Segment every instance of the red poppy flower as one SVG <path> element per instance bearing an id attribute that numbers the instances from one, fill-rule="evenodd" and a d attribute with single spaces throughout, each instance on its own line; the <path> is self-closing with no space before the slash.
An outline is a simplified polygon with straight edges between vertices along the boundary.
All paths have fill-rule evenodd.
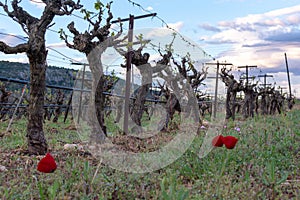
<path id="1" fill-rule="evenodd" d="M 222 140 L 225 145 L 226 148 L 229 149 L 233 149 L 238 141 L 238 139 L 236 137 L 232 136 L 226 136 L 225 138 L 224 136 Z"/>
<path id="2" fill-rule="evenodd" d="M 51 173 L 55 171 L 57 167 L 56 163 L 54 159 L 50 153 L 47 153 L 45 157 L 40 160 L 37 167 L 37 170 L 44 173 Z"/>
<path id="3" fill-rule="evenodd" d="M 214 137 L 212 141 L 212 145 L 216 147 L 222 147 L 223 145 L 223 136 L 221 135 L 217 135 L 219 136 Z"/>

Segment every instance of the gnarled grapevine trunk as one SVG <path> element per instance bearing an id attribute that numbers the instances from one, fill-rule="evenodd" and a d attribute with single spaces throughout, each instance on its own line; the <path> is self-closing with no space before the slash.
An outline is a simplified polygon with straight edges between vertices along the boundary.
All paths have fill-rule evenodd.
<path id="1" fill-rule="evenodd" d="M 91 128 L 91 141 L 102 143 L 105 139 L 106 131 L 106 127 L 104 121 L 104 97 L 103 90 L 104 78 L 101 59 L 101 56 L 104 50 L 104 48 L 94 48 L 88 55 L 87 53 L 87 57 L 92 74 L 92 84 L 90 97 L 88 109 L 88 123 Z"/>
<path id="2" fill-rule="evenodd" d="M 95 103 L 96 113 L 97 119 L 100 126 L 101 127 L 104 134 L 107 135 L 107 133 L 106 129 L 104 116 L 105 108 L 105 96 L 103 92 L 105 92 L 105 87 L 104 89 L 105 82 L 105 78 L 103 74 L 102 74 L 100 78 L 98 83 L 96 85 L 95 98 L 94 105 Z"/>
<path id="3" fill-rule="evenodd" d="M 54 18 L 57 15 L 61 16 L 65 15 L 69 15 L 75 10 L 79 9 L 83 6 L 79 4 L 80 0 L 76 3 L 72 1 L 58 1 L 56 0 L 42 1 L 45 5 L 44 10 L 39 18 L 33 16 L 21 7 L 18 4 L 22 1 L 16 0 L 11 0 L 11 7 L 14 11 L 10 11 L 6 0 L 4 5 L 0 0 L 0 5 L 10 18 L 19 23 L 23 30 L 28 36 L 28 40 L 21 44 L 12 47 L 1 41 L 0 42 L 0 51 L 8 54 L 27 53 L 30 65 L 30 101 L 28 111 L 29 115 L 28 120 L 27 130 L 28 150 L 30 154 L 45 154 L 47 151 L 47 143 L 44 136 L 43 127 L 43 110 L 45 87 L 46 58 L 47 54 L 45 43 L 45 34 L 47 30 L 51 25 Z"/>
<path id="4" fill-rule="evenodd" d="M 28 148 L 29 154 L 46 154 L 48 147 L 44 134 L 43 127 L 43 112 L 45 87 L 46 65 L 46 57 L 47 53 L 44 47 L 44 51 L 40 51 L 39 56 L 36 56 L 36 54 L 27 53 L 28 57 L 30 60 L 30 100 L 28 110 L 28 114 L 27 133 L 26 138 L 27 136 Z"/>
<path id="5" fill-rule="evenodd" d="M 142 76 L 142 84 L 139 88 L 137 93 L 135 96 L 135 98 L 132 103 L 132 107 L 130 113 L 131 117 L 134 122 L 136 126 L 141 127 L 142 125 L 142 117 L 145 110 L 145 104 L 147 95 L 152 84 L 152 75 L 153 77 L 152 69 L 151 65 L 147 63 L 149 56 L 142 61 L 147 64 L 138 65 L 137 63 L 136 67 L 139 69 Z"/>
<path id="6" fill-rule="evenodd" d="M 145 109 L 145 105 L 146 99 L 149 89 L 151 85 L 149 84 L 145 84 L 140 87 L 139 88 L 137 94 L 135 95 L 135 99 L 132 103 L 132 107 L 130 112 L 132 119 L 135 123 L 136 125 L 140 127 L 142 126 L 142 122 L 141 122 L 143 114 Z"/>

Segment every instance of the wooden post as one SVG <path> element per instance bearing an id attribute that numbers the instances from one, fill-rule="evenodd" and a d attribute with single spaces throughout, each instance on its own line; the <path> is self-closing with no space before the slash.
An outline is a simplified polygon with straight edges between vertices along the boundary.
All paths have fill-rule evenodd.
<path id="1" fill-rule="evenodd" d="M 291 86 L 290 79 L 289 69 L 288 64 L 286 52 L 285 54 L 284 52 L 285 58 L 286 67 L 288 80 L 289 90 L 289 97 L 292 98 Z"/>
<path id="2" fill-rule="evenodd" d="M 259 84 L 264 87 L 264 90 L 267 86 L 271 86 L 273 84 Z"/>
<path id="3" fill-rule="evenodd" d="M 82 109 L 81 110 L 82 98 L 83 90 L 84 86 L 84 82 L 85 74 L 86 64 L 83 64 L 83 70 L 81 82 L 81 87 L 79 101 L 79 107 L 78 114 L 77 123 L 79 123 Z"/>
<path id="4" fill-rule="evenodd" d="M 134 19 L 139 19 L 149 17 L 153 17 L 157 15 L 156 13 L 153 13 L 149 14 L 138 16 L 129 15 L 129 18 L 114 20 L 115 21 L 111 21 L 111 23 L 117 23 L 127 21 L 129 21 L 128 40 L 128 48 L 126 64 L 126 76 L 125 95 L 125 106 L 124 115 L 123 132 L 124 134 L 128 134 L 129 110 L 130 91 L 131 79 L 131 63 L 132 57 L 133 35 Z"/>
<path id="5" fill-rule="evenodd" d="M 19 101 L 12 115 L 7 128 L 6 131 L 7 132 L 9 131 L 14 118 L 14 114 L 15 115 L 17 110 L 20 105 L 20 103 L 21 103 L 27 87 L 27 85 L 23 85 L 25 86 L 23 87 Z"/>
<path id="6" fill-rule="evenodd" d="M 264 84 L 263 85 L 265 89 L 267 85 L 268 85 L 266 80 L 268 76 L 269 77 L 273 77 L 273 75 L 263 74 L 265 75 L 258 75 L 258 77 L 264 77 Z"/>
<path id="7" fill-rule="evenodd" d="M 131 69 L 131 90 L 133 94 L 134 91 L 134 66 L 132 66 Z"/>
<path id="8" fill-rule="evenodd" d="M 124 121 L 123 128 L 124 134 L 128 134 L 129 130 L 128 131 L 128 126 L 129 118 L 128 120 L 129 114 L 129 107 L 130 93 L 130 89 L 131 71 L 132 51 L 133 30 L 134 22 L 134 16 L 132 15 L 130 15 L 129 21 L 128 40 L 128 48 L 126 64 L 126 77 L 125 96 L 125 104 L 124 117 Z"/>
<path id="9" fill-rule="evenodd" d="M 247 66 L 238 66 L 238 68 L 246 68 L 246 86 L 248 86 L 249 75 L 248 68 L 257 68 L 257 66 L 251 66 L 245 65 Z"/>
<path id="10" fill-rule="evenodd" d="M 83 71 L 81 79 L 81 85 L 80 92 L 79 103 L 79 107 L 78 114 L 77 123 L 79 123 L 82 110 L 81 111 L 82 97 L 83 91 L 85 78 L 85 74 L 86 66 L 88 66 L 88 64 L 82 63 L 70 63 L 73 65 L 83 65 Z"/>
<path id="11" fill-rule="evenodd" d="M 213 116 L 216 120 L 217 106 L 218 90 L 218 86 L 219 70 L 219 61 L 217 61 L 216 76 L 215 90 L 215 94 L 214 99 L 215 97 L 214 105 L 214 109 Z"/>
<path id="12" fill-rule="evenodd" d="M 281 96 L 283 94 L 283 90 L 288 88 L 284 87 L 280 87 Z"/>
<path id="13" fill-rule="evenodd" d="M 65 113 L 64 119 L 64 123 L 65 123 L 69 112 L 72 101 L 73 94 L 73 90 L 72 89 L 71 93 L 67 106 Z"/>
<path id="14" fill-rule="evenodd" d="M 216 119 L 217 107 L 218 101 L 217 103 L 218 95 L 218 86 L 219 72 L 219 68 L 220 64 L 219 61 L 216 62 L 218 63 L 206 63 L 206 65 L 215 65 L 217 66 L 216 71 L 216 76 L 214 77 L 206 77 L 209 78 L 214 78 L 216 79 L 215 86 L 214 102 L 214 108 L 213 115 L 214 119 Z M 223 66 L 229 65 L 233 65 L 230 63 L 221 63 L 221 65 L 225 65 Z"/>

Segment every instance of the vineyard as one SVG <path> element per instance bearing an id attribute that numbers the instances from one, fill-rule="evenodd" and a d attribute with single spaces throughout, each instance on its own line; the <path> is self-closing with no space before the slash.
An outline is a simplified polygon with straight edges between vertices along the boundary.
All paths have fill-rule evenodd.
<path id="1" fill-rule="evenodd" d="M 0 155 L 2 171 L 0 180 L 5 180 L 0 188 L 2 199 L 72 199 L 76 198 L 97 199 L 130 199 L 134 198 L 143 199 L 219 199 L 246 198 L 257 199 L 299 199 L 299 142 L 300 136 L 298 124 L 299 118 L 299 104 L 296 100 L 292 105 L 292 111 L 288 100 L 279 101 L 279 97 L 269 93 L 266 99 L 270 99 L 266 110 L 261 106 L 263 102 L 261 96 L 258 102 L 259 108 L 251 107 L 253 112 L 245 113 L 245 99 L 235 99 L 241 106 L 234 115 L 236 119 L 228 118 L 227 123 L 223 128 L 222 135 L 232 135 L 238 138 L 238 143 L 234 149 L 215 148 L 204 158 L 198 157 L 199 147 L 203 145 L 205 132 L 209 129 L 214 102 L 208 98 L 198 98 L 199 110 L 205 121 L 191 145 L 181 157 L 165 168 L 147 174 L 132 174 L 112 169 L 86 149 L 81 137 L 78 133 L 75 126 L 77 119 L 72 116 L 72 112 L 66 113 L 71 105 L 69 96 L 57 88 L 52 95 L 53 100 L 44 105 L 44 128 L 50 151 L 56 160 L 58 167 L 54 174 L 41 174 L 36 171 L 37 162 L 42 156 L 32 156 L 28 155 L 24 128 L 26 124 L 26 92 L 23 101 L 17 109 L 16 100 L 20 99 L 11 96 L 20 97 L 20 92 L 14 94 L 6 89 L 10 83 L 2 84 L 1 125 L 1 144 Z M 173 120 L 168 123 L 164 130 L 152 137 L 141 140 L 130 136 L 124 136 L 121 129 L 116 123 L 118 116 L 117 110 L 118 104 L 114 104 L 115 99 L 122 102 L 125 97 L 108 95 L 111 91 L 105 91 L 106 97 L 106 104 L 105 123 L 107 131 L 107 135 L 114 143 L 131 152 L 148 152 L 155 151 L 175 137 L 180 121 L 180 112 L 173 113 Z M 146 104 L 150 109 L 153 105 L 160 104 L 167 109 L 172 105 L 166 96 L 161 97 L 157 95 L 166 95 L 167 90 L 160 93 L 149 93 Z M 142 122 L 144 126 L 157 116 L 144 111 Z M 10 130 L 6 130 L 13 112 L 16 108 L 15 118 Z M 222 75 L 225 81 L 227 75 L 224 70 Z M 231 105 L 232 101 L 226 101 L 225 106 Z M 225 109 L 226 117 L 231 109 Z M 4 98 L 6 93 L 8 98 Z"/>
<path id="2" fill-rule="evenodd" d="M 246 118 L 261 115 L 272 115 L 276 113 L 281 113 L 293 108 L 295 101 L 294 97 L 275 89 L 275 87 L 265 86 L 257 86 L 257 84 L 252 84 L 244 83 L 235 79 L 228 69 L 223 67 L 220 74 L 221 78 L 227 89 L 225 104 L 226 104 L 226 119 L 235 119 L 236 112 Z M 0 119 L 4 121 L 10 119 L 15 109 L 17 118 L 20 118 L 26 114 L 26 108 L 29 104 L 29 97 L 28 88 L 25 92 L 21 99 L 22 88 L 28 85 L 29 81 L 17 78 L 9 78 L 0 76 L 1 83 L 0 113 Z M 55 122 L 64 111 L 64 122 L 72 109 L 71 106 L 73 90 L 80 92 L 80 88 L 73 89 L 74 81 L 65 85 L 52 85 L 49 79 L 50 84 L 46 84 L 47 90 L 44 106 L 44 118 L 49 120 L 53 117 Z M 180 112 L 180 108 L 177 107 L 179 102 L 175 96 L 172 97 L 170 89 L 166 86 L 159 84 L 159 87 L 148 90 L 146 95 L 149 109 L 145 108 L 144 111 L 149 115 L 151 112 L 151 104 L 162 103 L 163 107 L 166 107 L 171 119 L 176 111 Z M 117 88 L 117 85 L 123 85 L 125 81 L 114 76 L 106 76 L 104 85 L 103 94 L 106 96 L 104 104 L 106 105 L 105 109 L 109 115 L 112 110 L 116 110 L 117 104 L 123 101 L 125 97 L 120 94 L 120 88 Z M 212 115 L 213 103 L 213 97 L 198 91 L 195 94 L 201 115 L 207 114 Z M 192 80 L 199 82 L 197 86 L 206 80 L 207 72 L 203 71 L 199 76 L 198 80 Z M 138 85 L 136 85 L 136 90 L 133 94 L 131 103 L 133 104 L 139 91 Z M 182 64 L 177 66 L 179 71 L 186 71 L 184 60 Z M 28 76 L 29 71 L 21 73 Z M 75 75 L 72 75 L 71 80 L 75 80 Z M 58 73 L 55 77 L 61 77 Z M 243 94 L 238 97 L 238 93 Z M 5 71 L 5 62 L 3 65 Z M 20 99 L 20 105 L 17 104 Z M 181 75 L 187 76 L 185 73 Z M 14 70 L 19 70 L 18 67 Z"/>
<path id="3" fill-rule="evenodd" d="M 247 64 L 251 59 L 240 59 L 238 65 L 230 63 L 220 52 L 219 58 L 213 57 L 195 42 L 181 34 L 182 23 L 170 25 L 156 13 L 131 0 L 124 1 L 140 11 L 127 17 L 116 17 L 113 12 L 113 2 L 104 3 L 96 0 L 92 8 L 77 1 L 40 0 L 25 2 L 14 0 L 9 2 L 0 0 L 1 18 L 7 18 L 20 26 L 25 37 L 0 31 L 0 51 L 6 55 L 23 55 L 29 64 L 5 61 L 0 62 L 0 199 L 160 199 L 169 200 L 182 199 L 300 199 L 300 133 L 299 129 L 300 103 L 297 97 L 297 80 L 291 81 L 291 76 L 297 77 L 297 67 L 288 65 L 290 60 L 295 66 L 296 56 L 294 52 L 288 52 L 292 59 L 288 59 L 284 48 L 271 48 L 284 56 L 284 67 L 275 55 L 264 57 L 270 67 L 255 59 L 260 66 Z M 273 42 L 277 44 L 282 41 L 273 35 L 265 36 L 265 42 L 257 45 L 252 37 L 243 36 L 239 33 L 250 27 L 235 27 L 240 42 L 244 41 L 240 48 L 262 47 L 258 52 L 265 56 L 266 48 Z M 202 24 L 201 28 L 221 34 L 233 23 L 220 23 L 221 29 Z M 59 59 L 59 55 L 63 57 L 58 63 L 64 63 L 71 69 L 47 65 L 53 59 Z M 149 19 L 161 23 L 163 27 L 144 28 Z M 24 9 L 35 5 L 41 16 L 37 17 L 35 12 Z M 291 24 L 296 16 L 285 16 L 287 21 L 278 24 Z M 59 42 L 51 42 L 50 33 L 55 33 Z M 236 45 L 226 37 L 218 41 Z M 12 38 L 19 41 L 17 45 L 12 45 Z M 280 13 L 268 12 L 264 17 Z M 272 19 L 263 22 L 270 26 Z M 54 20 L 61 16 L 65 20 Z M 273 28 L 272 34 L 279 32 Z M 210 38 L 218 39 L 219 35 Z"/>

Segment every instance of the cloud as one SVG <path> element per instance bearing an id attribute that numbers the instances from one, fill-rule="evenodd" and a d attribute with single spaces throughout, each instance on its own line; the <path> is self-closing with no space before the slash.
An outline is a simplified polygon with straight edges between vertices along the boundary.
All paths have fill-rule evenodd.
<path id="1" fill-rule="evenodd" d="M 145 9 L 148 11 L 152 11 L 153 9 L 153 7 L 149 6 Z"/>
<path id="2" fill-rule="evenodd" d="M 181 21 L 174 23 L 167 23 L 169 24 L 167 25 L 178 32 L 180 32 L 181 29 L 184 25 L 185 24 Z"/>
<path id="3" fill-rule="evenodd" d="M 30 0 L 29 2 L 33 5 L 39 8 L 43 8 L 46 6 L 45 2 L 44 4 L 42 0 Z"/>
<path id="4" fill-rule="evenodd" d="M 144 39 L 148 39 L 153 40 L 155 38 L 161 38 L 165 36 L 171 36 L 174 31 L 173 30 L 180 32 L 181 29 L 184 25 L 185 24 L 181 21 L 174 23 L 169 23 L 167 24 L 169 28 L 165 27 L 152 29 L 144 29 L 146 33 L 142 35 L 146 36 L 145 37 Z"/>
<path id="5" fill-rule="evenodd" d="M 9 34 L 0 32 L 0 40 L 5 43 L 11 46 L 15 46 L 22 43 L 26 43 L 27 42 L 27 38 L 19 35 Z"/>
<path id="6" fill-rule="evenodd" d="M 5 54 L 1 52 L 0 51 L 1 60 L 10 61 L 8 62 L 13 62 L 28 63 L 28 59 L 26 55 L 26 53 L 19 53 L 17 56 L 13 54 L 14 55 L 10 54 Z"/>
<path id="7" fill-rule="evenodd" d="M 247 44 L 242 45 L 242 47 L 263 47 L 271 45 L 268 43 L 261 43 L 263 42 L 259 43 Z"/>
<path id="8" fill-rule="evenodd" d="M 293 25 L 297 25 L 300 24 L 300 14 L 296 13 L 298 14 L 293 14 L 287 17 L 286 20 L 289 24 Z"/>
<path id="9" fill-rule="evenodd" d="M 285 29 L 287 26 L 292 27 L 297 27 L 299 26 L 300 18 L 300 5 L 299 5 L 291 7 L 285 8 L 284 8 L 264 13 L 260 14 L 250 14 L 244 17 L 239 17 L 232 21 L 221 21 L 218 23 L 219 29 L 224 30 L 229 29 L 233 29 L 241 31 L 258 31 L 258 28 L 270 31 Z"/>
<path id="10" fill-rule="evenodd" d="M 47 47 L 52 48 L 66 48 L 66 46 L 65 42 L 58 42 L 60 43 L 56 43 L 48 44 Z"/>
<path id="11" fill-rule="evenodd" d="M 28 63 L 28 59 L 26 55 L 23 56 L 25 57 L 12 58 L 8 60 L 11 62 L 17 62 L 24 63 Z"/>
<path id="12" fill-rule="evenodd" d="M 242 31 L 235 29 L 229 29 L 225 30 L 222 30 L 224 31 L 215 34 L 207 38 L 206 37 L 206 42 L 212 44 L 229 44 L 244 43 L 251 44 L 258 41 L 258 33 L 250 31 Z"/>
<path id="13" fill-rule="evenodd" d="M 221 21 L 215 26 L 208 24 L 201 25 L 199 26 L 207 30 L 211 28 L 220 31 L 201 37 L 203 42 L 204 42 L 213 49 L 215 49 L 216 54 L 214 57 L 221 61 L 225 60 L 237 66 L 244 65 L 256 65 L 263 71 L 274 73 L 285 72 L 285 68 L 284 53 L 286 52 L 289 58 L 290 70 L 294 77 L 300 76 L 300 69 L 297 68 L 300 64 L 300 56 L 299 52 L 300 40 L 300 5 L 289 7 L 275 10 L 259 14 L 251 14 L 228 21 Z M 300 79 L 297 79 L 295 84 L 300 84 Z M 222 48 L 222 46 L 226 46 L 226 48 Z"/>
<path id="14" fill-rule="evenodd" d="M 218 32 L 222 31 L 218 28 L 207 23 L 203 23 L 205 24 L 200 24 L 199 27 L 205 30 L 214 32 Z"/>
<path id="15" fill-rule="evenodd" d="M 286 66 L 285 62 L 284 55 L 281 55 L 281 62 L 275 63 L 274 67 L 270 68 L 266 68 L 263 70 L 267 73 L 277 73 L 281 72 L 286 74 Z M 298 67 L 300 64 L 300 60 L 296 58 L 296 60 L 293 56 L 289 56 L 289 53 L 288 56 L 288 61 L 289 71 L 293 74 L 299 76 L 300 76 L 300 69 L 299 71 Z"/>
<path id="16" fill-rule="evenodd" d="M 265 38 L 266 41 L 283 42 L 300 42 L 300 30 L 298 29 L 294 30 L 292 30 L 285 32 L 280 32 L 276 34 L 270 35 L 270 36 Z"/>
<path id="17" fill-rule="evenodd" d="M 275 10 L 265 13 L 264 16 L 273 17 L 288 15 L 294 14 L 299 12 L 300 10 L 300 5 L 296 5 L 296 6 L 289 7 Z"/>

